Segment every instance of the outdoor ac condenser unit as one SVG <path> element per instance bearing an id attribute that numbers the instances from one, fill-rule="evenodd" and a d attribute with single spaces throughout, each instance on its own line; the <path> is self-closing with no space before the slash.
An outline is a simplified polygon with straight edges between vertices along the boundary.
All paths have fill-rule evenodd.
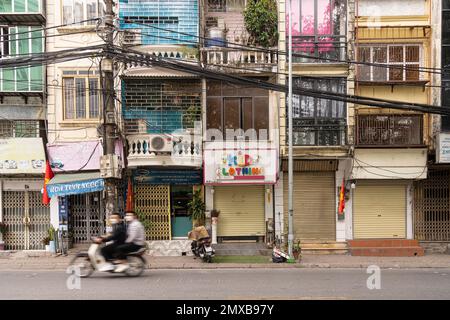
<path id="1" fill-rule="evenodd" d="M 172 137 L 169 135 L 159 134 L 161 135 L 152 134 L 149 139 L 150 143 L 149 148 L 150 152 L 172 152 L 173 146 Z"/>

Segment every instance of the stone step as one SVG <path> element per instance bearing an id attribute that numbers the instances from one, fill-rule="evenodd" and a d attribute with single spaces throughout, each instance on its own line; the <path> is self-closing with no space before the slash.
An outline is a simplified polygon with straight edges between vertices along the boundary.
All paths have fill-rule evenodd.
<path id="1" fill-rule="evenodd" d="M 348 254 L 349 250 L 346 248 L 342 249 L 338 249 L 318 248 L 308 248 L 306 249 L 302 249 L 301 252 L 302 254 L 321 255 L 333 255 L 335 254 L 340 255 L 344 255 Z"/>
<path id="2" fill-rule="evenodd" d="M 401 247 L 420 247 L 418 240 L 396 239 L 368 239 L 366 240 L 348 240 L 348 244 L 350 248 L 366 248 L 371 247 L 378 248 Z"/>
<path id="3" fill-rule="evenodd" d="M 302 250 L 307 249 L 322 249 L 320 248 L 327 249 L 347 249 L 348 247 L 346 242 L 325 243 L 311 243 L 307 242 L 309 243 L 300 243 L 300 248 L 301 246 Z"/>
<path id="4" fill-rule="evenodd" d="M 350 252 L 352 256 L 371 256 L 394 257 L 399 257 L 406 256 L 410 257 L 415 256 L 424 256 L 424 249 L 419 246 L 412 246 L 410 247 L 356 247 L 350 248 Z"/>

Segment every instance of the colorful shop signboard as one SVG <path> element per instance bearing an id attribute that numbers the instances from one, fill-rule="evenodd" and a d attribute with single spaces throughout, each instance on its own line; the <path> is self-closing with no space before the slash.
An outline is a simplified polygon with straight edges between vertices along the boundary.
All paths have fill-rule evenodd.
<path id="1" fill-rule="evenodd" d="M 219 150 L 215 149 L 205 150 L 204 182 L 206 185 L 225 184 L 276 184 L 277 176 L 278 158 L 276 149 L 225 149 Z"/>

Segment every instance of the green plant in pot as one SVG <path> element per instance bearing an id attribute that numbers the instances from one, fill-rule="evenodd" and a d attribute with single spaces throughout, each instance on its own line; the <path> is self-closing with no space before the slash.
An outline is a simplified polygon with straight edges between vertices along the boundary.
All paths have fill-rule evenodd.
<path id="1" fill-rule="evenodd" d="M 299 260 L 301 257 L 301 250 L 300 241 L 298 241 L 293 247 L 293 255 L 295 260 Z"/>
<path id="2" fill-rule="evenodd" d="M 56 231 L 53 226 L 49 226 L 51 227 L 48 230 L 48 235 L 49 241 L 50 251 L 54 253 L 56 252 L 56 242 L 55 244 Z"/>
<path id="3" fill-rule="evenodd" d="M 205 204 L 203 200 L 201 191 L 200 189 L 195 191 L 194 192 L 193 197 L 191 201 L 188 202 L 188 212 L 191 219 L 192 220 L 200 225 L 204 225 L 205 221 Z"/>

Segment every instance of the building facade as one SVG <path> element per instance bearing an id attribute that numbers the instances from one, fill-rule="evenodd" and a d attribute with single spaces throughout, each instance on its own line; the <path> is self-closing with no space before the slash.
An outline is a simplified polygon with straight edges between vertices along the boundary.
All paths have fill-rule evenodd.
<path id="1" fill-rule="evenodd" d="M 104 201 L 104 180 L 100 175 L 100 161 L 103 151 L 102 130 L 104 103 L 101 79 L 99 69 L 100 59 L 95 56 L 52 64 L 47 67 L 47 97 L 48 141 L 46 147 L 49 161 L 55 176 L 49 183 L 47 188 L 51 201 L 50 205 L 52 225 L 56 228 L 67 230 L 74 244 L 88 242 L 92 237 L 105 233 L 106 227 Z M 103 44 L 104 40 L 100 37 L 99 18 L 103 16 L 104 8 L 103 1 L 89 0 L 46 0 L 48 33 L 47 52 L 66 50 L 73 50 L 74 54 L 87 50 L 92 46 Z M 123 144 L 121 140 L 121 132 L 117 131 L 116 155 L 123 165 Z M 117 207 L 123 207 L 123 194 L 120 187 L 117 197 Z M 115 118 L 120 123 L 120 105 L 117 104 Z M 120 94 L 120 86 L 118 82 L 115 90 Z"/>
<path id="2" fill-rule="evenodd" d="M 41 201 L 42 197 L 41 193 L 46 156 L 44 150 L 46 139 L 45 123 L 46 115 L 46 107 L 45 68 L 38 63 L 28 66 L 8 65 L 8 58 L 15 58 L 32 54 L 40 54 L 45 52 L 45 42 L 43 28 L 46 24 L 46 13 L 45 2 L 41 0 L 3 0 L 0 5 L 0 80 L 0 220 L 6 224 L 7 232 L 3 235 L 4 249 L 15 250 L 44 249 L 42 241 L 45 236 L 50 225 L 50 215 L 48 207 L 44 206 Z"/>
<path id="3" fill-rule="evenodd" d="M 292 103 L 293 115 L 294 203 L 293 227 L 295 241 L 310 242 L 342 242 L 348 239 L 350 230 L 346 226 L 351 225 L 351 217 L 348 213 L 348 202 L 345 217 L 338 219 L 337 210 L 339 190 L 343 179 L 348 180 L 351 174 L 351 146 L 353 142 L 353 106 L 348 103 L 304 96 L 293 95 Z M 354 67 L 346 61 L 354 59 L 354 26 L 355 12 L 354 1 L 337 1 L 317 0 L 311 1 L 293 0 L 292 5 L 292 19 L 293 87 L 345 94 L 351 94 L 355 91 L 353 85 Z M 288 125 L 288 101 L 285 94 L 281 94 L 279 102 L 280 144 L 280 157 L 282 174 L 275 189 L 276 233 L 283 242 L 287 242 L 288 208 L 288 178 L 287 173 L 288 141 L 287 137 Z M 279 1 L 279 50 L 287 53 L 288 29 L 287 1 Z M 278 81 L 287 85 L 288 60 L 284 54 L 278 61 Z"/>

